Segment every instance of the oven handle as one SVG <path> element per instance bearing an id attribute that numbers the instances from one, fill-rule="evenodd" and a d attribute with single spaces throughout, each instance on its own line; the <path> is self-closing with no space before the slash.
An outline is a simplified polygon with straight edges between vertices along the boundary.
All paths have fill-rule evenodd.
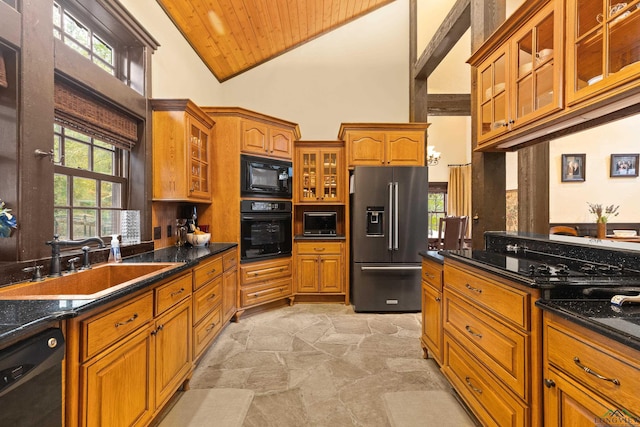
<path id="1" fill-rule="evenodd" d="M 245 221 L 246 220 L 252 221 L 253 220 L 263 221 L 268 220 L 279 220 L 283 219 L 287 220 L 292 218 L 291 214 L 241 214 L 241 220 Z"/>

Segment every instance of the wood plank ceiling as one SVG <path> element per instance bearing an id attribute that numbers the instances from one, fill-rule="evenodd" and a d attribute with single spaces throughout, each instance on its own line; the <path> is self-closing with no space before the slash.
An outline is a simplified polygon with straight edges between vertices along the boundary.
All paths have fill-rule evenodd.
<path id="1" fill-rule="evenodd" d="M 391 2 L 395 0 L 189 0 L 156 0 L 218 80 L 222 82 L 271 59 L 283 53 Z"/>

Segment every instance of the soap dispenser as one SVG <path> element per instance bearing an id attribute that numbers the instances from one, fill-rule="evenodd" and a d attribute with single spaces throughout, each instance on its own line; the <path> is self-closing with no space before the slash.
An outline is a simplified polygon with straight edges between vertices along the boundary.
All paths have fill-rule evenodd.
<path id="1" fill-rule="evenodd" d="M 118 235 L 112 235 L 111 246 L 109 255 L 108 260 L 109 263 L 117 263 L 122 262 L 122 260 L 120 248 L 120 243 L 118 239 Z"/>

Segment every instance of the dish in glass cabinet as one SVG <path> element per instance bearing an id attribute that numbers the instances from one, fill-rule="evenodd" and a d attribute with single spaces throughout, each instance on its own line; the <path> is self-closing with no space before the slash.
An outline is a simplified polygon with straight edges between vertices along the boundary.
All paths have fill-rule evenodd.
<path id="1" fill-rule="evenodd" d="M 599 75 L 592 78 L 587 81 L 588 85 L 592 85 L 602 80 L 603 76 L 604 75 Z"/>
<path id="2" fill-rule="evenodd" d="M 531 71 L 532 67 L 532 63 L 530 62 L 522 64 L 519 68 L 519 75 L 523 75 Z"/>
<path id="3" fill-rule="evenodd" d="M 619 237 L 633 237 L 637 235 L 637 234 L 636 230 L 613 230 L 613 232 L 614 236 Z"/>

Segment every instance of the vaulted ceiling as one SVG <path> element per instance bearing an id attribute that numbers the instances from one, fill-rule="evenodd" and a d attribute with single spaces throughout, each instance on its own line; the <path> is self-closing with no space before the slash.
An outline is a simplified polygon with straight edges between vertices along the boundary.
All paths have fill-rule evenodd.
<path id="1" fill-rule="evenodd" d="M 283 53 L 391 2 L 395 0 L 189 0 L 157 0 L 174 23 L 218 80 L 222 82 L 271 59 Z"/>

